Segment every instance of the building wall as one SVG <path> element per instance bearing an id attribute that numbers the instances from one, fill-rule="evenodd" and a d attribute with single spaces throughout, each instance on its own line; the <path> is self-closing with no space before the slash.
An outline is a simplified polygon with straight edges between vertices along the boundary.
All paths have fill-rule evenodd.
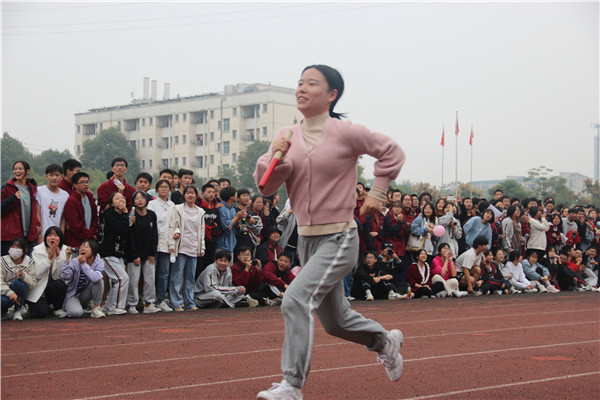
<path id="1" fill-rule="evenodd" d="M 271 140 L 278 130 L 300 119 L 300 114 L 296 107 L 294 89 L 258 84 L 249 85 L 226 85 L 224 94 L 215 94 L 153 102 L 139 101 L 129 105 L 96 109 L 75 115 L 75 153 L 79 156 L 83 142 L 92 138 L 100 131 L 112 126 L 120 128 L 130 142 L 138 151 L 142 171 L 153 173 L 167 166 L 174 169 L 184 168 L 193 169 L 196 175 L 203 178 L 216 177 L 221 173 L 221 168 L 231 168 L 247 145 L 257 140 Z"/>

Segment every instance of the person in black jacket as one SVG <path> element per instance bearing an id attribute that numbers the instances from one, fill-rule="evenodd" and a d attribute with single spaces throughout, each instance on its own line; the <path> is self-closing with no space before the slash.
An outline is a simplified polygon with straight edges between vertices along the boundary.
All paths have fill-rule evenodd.
<path id="1" fill-rule="evenodd" d="M 133 201 L 134 209 L 132 218 L 133 222 L 129 229 L 129 237 L 126 244 L 125 259 L 127 262 L 127 272 L 129 276 L 129 286 L 127 299 L 128 311 L 131 314 L 138 314 L 136 307 L 139 300 L 138 286 L 141 272 L 143 275 L 143 287 L 144 313 L 154 313 L 161 310 L 155 306 L 156 299 L 155 278 L 155 259 L 157 251 L 158 239 L 157 219 L 156 215 L 152 210 L 148 210 L 147 206 L 149 199 L 149 195 L 142 191 L 136 191 L 133 196 Z"/>
<path id="2" fill-rule="evenodd" d="M 377 262 L 377 254 L 369 250 L 365 255 L 364 262 L 358 268 L 354 278 L 354 284 L 352 288 L 352 296 L 359 299 L 363 298 L 368 301 L 372 301 L 376 298 L 394 300 L 407 297 L 406 295 L 403 296 L 398 293 L 398 289 L 393 285 L 393 276 L 385 263 Z"/>
<path id="3" fill-rule="evenodd" d="M 104 271 L 110 281 L 110 287 L 107 297 L 106 306 L 108 315 L 119 315 L 128 313 L 125 309 L 129 280 L 129 277 L 125 269 L 124 260 L 124 253 L 125 241 L 128 236 L 129 230 L 129 220 L 125 198 L 121 192 L 114 192 L 109 197 L 106 211 L 100 216 L 100 226 L 99 253 L 105 264 Z"/>

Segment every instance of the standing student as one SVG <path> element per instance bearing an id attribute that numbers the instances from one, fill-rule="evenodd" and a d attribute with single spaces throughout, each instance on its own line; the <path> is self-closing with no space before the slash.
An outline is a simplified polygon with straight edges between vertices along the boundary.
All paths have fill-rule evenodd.
<path id="1" fill-rule="evenodd" d="M 170 253 L 176 257 L 176 261 L 172 266 L 170 271 L 169 294 L 172 308 L 176 311 L 184 311 L 184 308 L 192 311 L 197 309 L 194 302 L 194 293 L 195 273 L 198 257 L 204 256 L 205 248 L 204 239 L 205 235 L 204 210 L 194 204 L 198 195 L 197 188 L 191 185 L 183 188 L 184 203 L 175 206 L 172 215 L 169 227 L 168 244 Z"/>
<path id="2" fill-rule="evenodd" d="M 83 165 L 77 160 L 73 159 L 69 159 L 62 163 L 62 168 L 64 175 L 59 184 L 59 188 L 65 191 L 70 195 L 75 191 L 72 180 L 73 176 L 77 173 L 81 171 Z"/>
<path id="3" fill-rule="evenodd" d="M 282 355 L 283 381 L 258 394 L 258 399 L 302 399 L 301 389 L 305 384 L 310 369 L 315 325 L 313 311 L 317 314 L 325 330 L 331 334 L 363 345 L 378 354 L 378 360 L 384 364 L 389 378 L 394 381 L 401 377 L 403 365 L 400 353 L 403 337 L 399 330 L 386 331 L 380 324 L 350 309 L 349 302 L 345 299 L 342 280 L 353 270 L 358 256 L 359 245 L 357 227 L 352 214 L 355 206 L 356 165 L 359 155 L 368 153 L 379 160 L 375 165 L 375 182 L 361 209 L 361 214 L 373 214 L 379 211 L 380 202 L 385 200 L 385 192 L 391 181 L 396 178 L 405 159 L 404 153 L 392 139 L 361 126 L 342 121 L 333 110 L 343 92 L 344 82 L 338 71 L 326 65 L 313 65 L 304 69 L 296 90 L 297 107 L 304 117 L 300 123 L 285 128 L 278 132 L 268 153 L 259 158 L 254 176 L 257 185 L 263 176 L 274 154 L 279 151 L 285 154 L 262 192 L 266 196 L 274 193 L 284 182 L 298 223 L 298 250 L 302 271 L 289 286 L 283 299 L 282 310 L 285 323 L 285 336 Z M 294 133 L 290 141 L 283 138 L 289 129 Z"/>
<path id="4" fill-rule="evenodd" d="M 40 242 L 47 229 L 52 226 L 58 226 L 64 233 L 66 225 L 63 216 L 64 207 L 69 197 L 69 193 L 59 188 L 59 184 L 62 178 L 62 167 L 57 164 L 51 164 L 46 167 L 45 173 L 45 177 L 47 181 L 47 185 L 38 187 L 36 195 L 38 218 L 41 223 Z"/>
<path id="5" fill-rule="evenodd" d="M 112 193 L 119 192 L 125 197 L 127 211 L 130 211 L 133 205 L 132 202 L 132 198 L 135 188 L 128 184 L 125 179 L 124 176 L 128 169 L 128 163 L 123 157 L 116 157 L 111 162 L 111 171 L 114 175 L 97 188 L 99 212 L 101 215 L 110 205 L 110 197 Z"/>
<path id="6" fill-rule="evenodd" d="M 37 206 L 35 198 L 37 187 L 28 177 L 31 171 L 29 164 L 25 161 L 18 161 L 13 164 L 13 178 L 8 181 L 2 186 L 1 195 L 1 217 L 0 221 L 1 231 L 1 255 L 8 255 L 8 250 L 12 245 L 12 241 L 17 238 L 24 238 L 27 243 L 27 248 L 30 256 L 33 247 L 37 244 L 39 234 L 41 229 L 38 217 Z"/>
<path id="7" fill-rule="evenodd" d="M 105 263 L 104 271 L 110 280 L 110 286 L 107 296 L 106 306 L 108 315 L 120 315 L 128 313 L 125 309 L 127 297 L 129 281 L 129 277 L 125 269 L 124 259 L 125 241 L 127 239 L 129 231 L 129 219 L 125 197 L 119 192 L 113 192 L 108 199 L 109 202 L 105 211 L 101 217 L 101 221 L 99 245 L 99 253 Z"/>
<path id="8" fill-rule="evenodd" d="M 88 174 L 84 172 L 79 172 L 73 175 L 72 182 L 75 189 L 66 202 L 64 212 L 67 229 L 65 236 L 65 241 L 68 247 L 79 247 L 84 240 L 96 240 L 97 238 L 99 223 L 96 202 L 92 193 L 89 189 L 90 183 L 90 179 Z"/>
<path id="9" fill-rule="evenodd" d="M 126 250 L 125 257 L 127 261 L 127 273 L 129 277 L 129 284 L 127 300 L 128 308 L 128 312 L 132 314 L 138 314 L 136 307 L 139 300 L 138 288 L 139 284 L 140 274 L 143 274 L 143 289 L 144 313 L 155 313 L 161 310 L 155 306 L 156 297 L 155 280 L 155 259 L 157 251 L 158 238 L 157 221 L 156 214 L 151 210 L 147 210 L 148 200 L 148 195 L 143 191 L 138 191 L 133 195 L 134 213 L 134 221 L 129 230 L 129 236 L 126 245 Z"/>

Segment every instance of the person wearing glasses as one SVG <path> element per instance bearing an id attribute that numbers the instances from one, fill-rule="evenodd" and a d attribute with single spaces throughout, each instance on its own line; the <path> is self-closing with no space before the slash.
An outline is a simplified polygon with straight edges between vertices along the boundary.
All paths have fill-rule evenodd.
<path id="1" fill-rule="evenodd" d="M 84 172 L 79 172 L 74 175 L 72 180 L 74 191 L 65 204 L 65 209 L 64 214 L 66 222 L 67 228 L 65 235 L 65 243 L 70 247 L 79 247 L 84 240 L 98 240 L 98 229 L 99 225 L 96 201 L 93 194 L 89 189 L 90 181 L 89 175 Z"/>

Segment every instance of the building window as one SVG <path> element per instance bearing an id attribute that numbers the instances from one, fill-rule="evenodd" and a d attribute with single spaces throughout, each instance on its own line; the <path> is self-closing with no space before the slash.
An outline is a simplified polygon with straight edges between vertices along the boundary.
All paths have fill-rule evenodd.
<path id="1" fill-rule="evenodd" d="M 142 118 L 142 126 L 145 126 L 146 124 L 146 119 L 144 118 Z"/>
<path id="2" fill-rule="evenodd" d="M 214 141 L 214 132 L 210 132 L 210 141 Z"/>
<path id="3" fill-rule="evenodd" d="M 177 166 L 178 166 L 179 163 L 178 162 L 179 159 L 177 157 L 173 160 L 175 160 L 174 165 Z"/>
<path id="4" fill-rule="evenodd" d="M 149 119 L 149 126 L 152 126 L 153 124 L 153 119 L 151 116 Z"/>
<path id="5" fill-rule="evenodd" d="M 179 136 L 175 136 L 175 144 L 178 144 L 179 142 Z"/>
<path id="6" fill-rule="evenodd" d="M 262 130 L 263 131 L 262 136 L 265 137 L 267 136 L 267 127 L 263 127 Z"/>
<path id="7" fill-rule="evenodd" d="M 149 161 L 149 168 L 152 168 L 153 162 L 153 161 L 151 158 Z"/>
<path id="8" fill-rule="evenodd" d="M 227 118 L 223 120 L 223 131 L 225 132 L 229 132 L 230 128 L 230 120 L 231 119 Z"/>
<path id="9" fill-rule="evenodd" d="M 120 130 L 121 126 L 121 121 L 118 121 L 118 127 Z"/>
<path id="10" fill-rule="evenodd" d="M 179 114 L 175 114 L 175 122 L 179 122 Z"/>
<path id="11" fill-rule="evenodd" d="M 168 159 L 164 159 L 160 160 L 162 161 L 162 167 L 164 168 L 168 168 L 169 164 L 168 166 Z"/>
<path id="12" fill-rule="evenodd" d="M 187 136 L 186 135 L 182 135 L 182 144 L 186 144 L 187 140 Z"/>
<path id="13" fill-rule="evenodd" d="M 223 170 L 227 170 L 231 167 L 230 166 L 229 164 L 223 164 Z"/>
<path id="14" fill-rule="evenodd" d="M 210 155 L 210 164 L 213 165 L 214 163 L 214 155 Z"/>
<path id="15" fill-rule="evenodd" d="M 103 128 L 103 123 L 99 123 L 99 130 L 102 130 Z"/>
<path id="16" fill-rule="evenodd" d="M 149 140 L 149 147 L 153 147 L 153 140 L 151 137 Z"/>
<path id="17" fill-rule="evenodd" d="M 142 169 L 146 168 L 145 167 L 145 160 L 142 160 L 141 163 Z"/>
<path id="18" fill-rule="evenodd" d="M 77 133 L 81 133 L 81 129 L 80 131 L 81 126 L 79 124 L 77 127 Z"/>
<path id="19" fill-rule="evenodd" d="M 235 106 L 232 110 L 232 114 L 233 116 L 237 116 L 237 109 Z"/>
<path id="20" fill-rule="evenodd" d="M 141 140 L 142 146 L 140 147 L 145 147 L 145 139 L 143 139 Z"/>
<path id="21" fill-rule="evenodd" d="M 263 113 L 266 113 L 268 108 L 268 105 L 267 104 L 263 104 Z"/>
<path id="22" fill-rule="evenodd" d="M 182 166 L 184 166 L 185 168 L 186 164 L 186 157 L 182 157 Z"/>
<path id="23" fill-rule="evenodd" d="M 134 140 L 135 141 L 130 141 L 130 145 L 135 149 L 136 147 L 136 141 Z"/>
<path id="24" fill-rule="evenodd" d="M 223 154 L 229 154 L 230 149 L 230 145 L 229 141 L 225 141 L 224 143 L 223 141 Z"/>
<path id="25" fill-rule="evenodd" d="M 237 130 L 232 130 L 232 139 L 236 139 L 237 137 Z"/>
<path id="26" fill-rule="evenodd" d="M 210 118 L 213 119 L 214 119 L 214 110 L 210 110 Z"/>
<path id="27" fill-rule="evenodd" d="M 182 113 L 182 118 L 183 122 L 186 122 L 187 118 L 187 114 L 185 112 L 183 115 Z"/>

